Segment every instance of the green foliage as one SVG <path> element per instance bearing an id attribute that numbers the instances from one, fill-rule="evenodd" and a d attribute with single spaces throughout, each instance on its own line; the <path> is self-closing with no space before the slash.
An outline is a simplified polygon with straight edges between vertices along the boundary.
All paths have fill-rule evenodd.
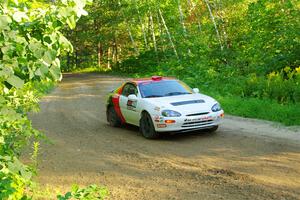
<path id="1" fill-rule="evenodd" d="M 85 188 L 80 188 L 76 185 L 75 184 L 72 188 L 71 192 L 67 192 L 64 196 L 60 195 L 57 196 L 58 200 L 76 200 L 74 199 L 81 200 L 101 200 L 107 197 L 108 193 L 108 191 L 104 188 L 100 187 L 96 185 L 91 185 Z"/>
<path id="2" fill-rule="evenodd" d="M 244 85 L 243 92 L 244 96 L 251 97 L 267 98 L 275 100 L 280 103 L 284 103 L 291 102 L 293 103 L 300 102 L 299 84 L 300 82 L 300 72 L 299 74 L 300 67 L 293 70 L 289 67 L 287 67 L 278 72 L 273 72 L 269 74 L 265 77 L 258 77 L 254 74 L 247 77 L 246 82 L 242 85 Z"/>
<path id="3" fill-rule="evenodd" d="M 38 143 L 34 142 L 33 165 L 29 166 L 25 165 L 19 160 L 22 150 L 28 143 L 30 139 L 38 139 L 41 135 L 38 131 L 34 130 L 30 121 L 27 117 L 27 113 L 33 110 L 37 110 L 39 97 L 53 87 L 53 81 L 61 80 L 60 63 L 59 57 L 62 51 L 71 51 L 73 47 L 60 31 L 67 23 L 71 29 L 75 27 L 75 23 L 81 15 L 87 14 L 83 9 L 85 5 L 90 0 L 70 0 L 61 2 L 62 6 L 48 5 L 42 8 L 37 7 L 30 1 L 26 1 L 8 0 L 1 3 L 0 8 L 0 113 L 0 199 L 29 199 L 27 193 L 30 189 L 32 176 L 36 173 L 34 169 L 38 147 Z"/>
<path id="4" fill-rule="evenodd" d="M 27 82 L 22 89 L 11 88 L 10 90 L 4 88 L 0 86 L 1 91 L 0 114 L 0 140 L 1 144 L 0 149 L 0 195 L 1 199 L 21 199 L 24 195 L 26 188 L 30 186 L 32 177 L 35 171 L 29 166 L 27 166 L 20 162 L 19 157 L 21 153 L 23 146 L 28 144 L 29 139 L 33 137 L 37 139 L 40 135 L 40 133 L 32 128 L 31 123 L 26 117 L 26 113 L 37 108 L 38 97 L 41 93 L 33 89 L 33 84 Z M 36 87 L 37 83 L 35 83 Z"/>
<path id="5" fill-rule="evenodd" d="M 221 102 L 222 106 L 226 111 L 226 113 L 234 115 L 252 118 L 256 118 L 273 121 L 281 123 L 288 126 L 295 125 L 300 125 L 300 103 L 295 104 L 291 104 L 283 105 L 279 104 L 275 101 L 270 100 L 268 99 L 246 98 L 237 97 L 229 96 L 226 97 L 217 95 L 216 98 Z"/>
<path id="6" fill-rule="evenodd" d="M 246 39 L 248 42 L 241 48 L 242 58 L 246 61 L 248 61 L 249 68 L 262 73 L 276 71 L 280 70 L 286 66 L 294 68 L 299 66 L 299 61 L 298 57 L 300 52 L 299 34 L 300 28 L 298 19 L 300 15 L 299 9 L 297 9 L 296 2 L 290 1 L 286 1 L 280 2 L 272 0 L 260 0 L 251 4 L 250 4 L 246 15 L 247 19 L 246 23 L 250 28 L 247 32 Z"/>
<path id="7" fill-rule="evenodd" d="M 115 71 L 126 73 L 142 73 L 149 72 L 147 73 L 155 72 L 157 71 L 156 67 L 158 64 L 157 56 L 155 52 L 150 50 L 140 54 L 139 57 L 133 56 L 129 57 L 121 63 L 120 63 L 117 65 L 112 66 L 112 70 Z"/>
<path id="8" fill-rule="evenodd" d="M 98 59 L 99 69 L 110 69 L 114 71 L 125 73 L 134 73 L 141 75 L 157 74 L 174 76 L 186 80 L 191 84 L 214 89 L 221 94 L 229 94 L 242 97 L 268 98 L 282 104 L 299 102 L 299 75 L 296 75 L 296 70 L 299 70 L 300 62 L 299 58 L 300 50 L 299 2 L 292 0 L 281 1 L 267 0 L 250 1 L 246 0 L 234 1 L 180 1 L 176 2 L 169 0 L 163 2 L 155 0 L 134 2 L 129 0 L 124 0 L 120 3 L 105 1 L 98 2 L 95 6 L 88 8 L 91 15 L 83 21 L 79 21 L 78 30 L 70 34 L 71 39 L 77 43 L 76 62 L 71 68 L 72 62 L 66 63 L 66 70 L 75 70 L 81 68 L 78 63 L 82 60 L 81 52 L 88 50 L 92 54 L 85 56 L 85 60 L 95 60 L 87 64 L 94 67 Z M 178 52 L 178 58 L 174 55 L 174 48 Z M 90 40 L 85 40 L 87 35 Z M 73 56 L 67 56 L 72 60 Z M 286 71 L 288 65 L 289 72 Z M 82 33 L 83 28 L 86 32 Z"/>
<path id="9" fill-rule="evenodd" d="M 221 94 L 229 94 L 241 97 L 251 97 L 272 99 L 282 104 L 299 102 L 299 76 L 295 75 L 300 63 L 299 57 L 300 49 L 299 2 L 294 0 L 278 1 L 274 0 L 204 1 L 178 1 L 168 0 L 163 2 L 155 0 L 145 1 L 138 1 L 124 0 L 119 2 L 113 1 L 98 1 L 92 7 L 88 7 L 89 16 L 79 21 L 77 29 L 73 33 L 68 32 L 69 38 L 76 44 L 75 53 L 66 55 L 63 67 L 65 71 L 77 71 L 83 68 L 98 65 L 99 71 L 111 70 L 115 72 L 134 73 L 145 76 L 151 74 L 168 75 L 187 80 L 191 84 L 215 89 Z M 290 72 L 284 71 L 288 65 Z M 277 76 L 270 77 L 273 72 Z M 176 50 L 178 57 L 174 56 Z"/>

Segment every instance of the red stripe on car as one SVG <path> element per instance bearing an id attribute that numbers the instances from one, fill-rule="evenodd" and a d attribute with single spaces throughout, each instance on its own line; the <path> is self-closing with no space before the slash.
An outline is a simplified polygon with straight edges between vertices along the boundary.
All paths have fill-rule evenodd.
<path id="1" fill-rule="evenodd" d="M 114 106 L 114 108 L 117 114 L 120 118 L 122 123 L 126 123 L 126 121 L 124 117 L 121 112 L 119 101 L 120 101 L 120 96 L 122 92 L 124 84 L 123 86 L 117 89 L 117 93 L 115 93 L 112 97 L 112 102 Z"/>

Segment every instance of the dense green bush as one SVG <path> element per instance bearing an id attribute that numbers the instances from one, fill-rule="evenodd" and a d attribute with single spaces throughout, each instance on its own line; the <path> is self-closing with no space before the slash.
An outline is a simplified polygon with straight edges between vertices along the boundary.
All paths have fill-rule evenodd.
<path id="1" fill-rule="evenodd" d="M 43 93 L 47 91 L 53 87 L 53 82 L 49 80 L 47 80 L 40 82 L 27 82 L 21 89 L 11 88 L 9 91 L 0 86 L 0 91 L 4 91 L 0 97 L 0 152 L 0 195 L 0 199 L 17 199 L 26 198 L 25 195 L 26 191 L 30 188 L 31 180 L 32 176 L 35 175 L 35 160 L 32 160 L 32 165 L 30 166 L 24 165 L 19 159 L 24 146 L 29 144 L 29 139 L 33 137 L 37 140 L 40 135 L 39 132 L 32 128 L 31 123 L 27 117 L 27 112 L 38 109 L 38 99 L 41 95 Z M 34 152 L 39 148 L 35 145 Z"/>
<path id="2" fill-rule="evenodd" d="M 72 188 L 71 192 L 68 192 L 64 195 L 59 195 L 57 196 L 58 200 L 102 200 L 106 198 L 108 194 L 108 192 L 105 188 L 97 186 L 98 185 L 91 185 L 86 188 L 80 188 L 76 185 L 75 184 Z"/>
<path id="3" fill-rule="evenodd" d="M 40 96 L 50 90 L 53 86 L 54 82 L 61 79 L 60 62 L 58 58 L 62 51 L 71 51 L 73 47 L 60 31 L 66 23 L 70 28 L 74 28 L 77 19 L 88 13 L 83 9 L 88 0 L 62 0 L 60 6 L 32 2 L 23 0 L 8 0 L 0 3 L 0 114 L 0 199 L 7 200 L 30 199 L 32 180 L 33 175 L 35 175 L 36 158 L 38 149 L 38 140 L 41 135 L 38 131 L 33 128 L 30 121 L 27 117 L 28 112 L 38 109 L 38 102 Z M 31 155 L 32 161 L 30 165 L 26 165 L 21 162 L 20 158 L 23 148 L 29 144 L 29 140 L 33 141 L 33 151 Z M 92 188 L 86 190 L 92 192 Z"/>

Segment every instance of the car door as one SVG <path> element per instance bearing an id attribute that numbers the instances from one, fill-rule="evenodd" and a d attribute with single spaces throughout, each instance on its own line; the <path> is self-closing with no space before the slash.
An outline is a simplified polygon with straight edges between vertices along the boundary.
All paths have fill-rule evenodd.
<path id="1" fill-rule="evenodd" d="M 136 101 L 132 101 L 128 99 L 128 97 L 130 94 L 134 94 L 138 96 L 138 92 L 137 88 L 134 84 L 130 83 L 127 83 L 123 88 L 122 93 L 120 97 L 120 107 L 122 114 L 124 117 L 127 123 L 131 124 L 138 125 L 137 123 L 139 119 L 137 119 L 139 116 L 137 110 L 138 102 L 138 98 Z"/>

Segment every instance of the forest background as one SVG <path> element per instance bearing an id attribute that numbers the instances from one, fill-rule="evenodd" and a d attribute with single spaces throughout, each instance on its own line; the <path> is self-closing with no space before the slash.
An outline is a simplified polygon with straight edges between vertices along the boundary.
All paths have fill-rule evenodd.
<path id="1" fill-rule="evenodd" d="M 299 59 L 300 51 L 300 2 L 295 0 L 208 0 L 167 0 L 162 2 L 157 0 L 138 1 L 132 0 L 125 1 L 95 1 L 93 5 L 87 8 L 89 15 L 80 19 L 75 29 L 66 31 L 66 36 L 74 46 L 74 52 L 66 55 L 62 58 L 62 71 L 67 72 L 85 72 L 92 71 L 109 72 L 134 77 L 144 77 L 153 75 L 174 76 L 186 82 L 192 87 L 199 87 L 201 92 L 211 95 L 218 99 L 225 109 L 226 113 L 248 117 L 277 121 L 287 125 L 300 125 L 300 89 L 299 85 L 300 63 Z"/>

